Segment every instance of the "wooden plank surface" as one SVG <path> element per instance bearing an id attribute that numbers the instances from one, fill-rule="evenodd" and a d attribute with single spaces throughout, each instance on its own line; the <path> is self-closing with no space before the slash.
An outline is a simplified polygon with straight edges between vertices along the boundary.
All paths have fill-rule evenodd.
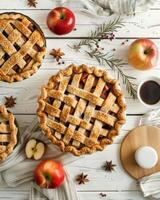
<path id="1" fill-rule="evenodd" d="M 144 199 L 141 194 L 140 192 L 136 191 L 130 192 L 126 192 L 128 191 L 123 192 L 119 191 L 121 192 L 104 192 L 105 195 L 106 193 L 106 197 L 103 197 L 99 194 L 102 192 L 78 192 L 78 195 L 80 199 L 85 200 L 119 200 L 142 200 Z M 14 190 L 13 189 L 12 194 L 10 190 L 7 194 L 5 190 L 2 190 L 0 191 L 1 195 L 0 199 L 3 200 L 28 200 L 29 192 L 25 190 Z"/>
<path id="2" fill-rule="evenodd" d="M 9 9 L 28 9 L 32 10 L 41 9 L 51 9 L 53 7 L 57 6 L 62 5 L 60 2 L 64 2 L 60 0 L 38 0 L 38 3 L 37 8 L 35 8 L 31 7 L 31 8 L 27 6 L 27 0 L 13 0 L 15 1 L 9 0 L 1 0 L 0 5 L 2 10 Z M 68 0 L 67 3 L 63 4 L 63 5 L 66 5 L 72 8 L 78 9 L 82 7 L 80 0 Z M 160 7 L 160 0 L 155 0 L 155 2 L 153 6 L 152 5 L 152 9 L 159 9 Z"/>
<path id="3" fill-rule="evenodd" d="M 0 13 L 14 11 L 23 13 L 34 19 L 40 26 L 44 32 L 47 39 L 47 53 L 42 66 L 36 74 L 30 78 L 20 83 L 9 84 L 0 82 L 0 103 L 4 103 L 4 97 L 12 95 L 17 98 L 17 105 L 11 110 L 15 113 L 19 126 L 24 128 L 28 126 L 32 120 L 36 117 L 35 113 L 37 104 L 37 97 L 40 93 L 40 89 L 41 85 L 46 83 L 49 77 L 54 74 L 59 70 L 72 63 L 79 64 L 84 63 L 91 66 L 94 65 L 98 66 L 97 62 L 87 56 L 82 51 L 78 53 L 70 49 L 68 46 L 78 42 L 80 38 L 88 37 L 90 30 L 95 28 L 104 21 L 106 22 L 115 17 L 115 15 L 108 17 L 96 19 L 87 15 L 84 15 L 78 11 L 81 7 L 79 0 L 70 0 L 68 5 L 76 14 L 76 30 L 67 35 L 59 37 L 49 31 L 46 25 L 46 17 L 50 9 L 58 5 L 60 1 L 58 0 L 39 0 L 38 2 L 37 8 L 28 8 L 26 0 L 0 0 Z M 123 127 L 119 136 L 116 137 L 113 145 L 108 146 L 105 151 L 96 153 L 92 155 L 86 156 L 67 166 L 67 168 L 74 181 L 77 174 L 83 172 L 88 175 L 90 182 L 84 185 L 77 185 L 78 194 L 81 200 L 99 200 L 103 199 L 112 200 L 142 200 L 144 199 L 139 190 L 137 182 L 127 175 L 123 169 L 120 162 L 119 155 L 120 144 L 123 138 L 128 132 L 130 130 L 137 126 L 140 118 L 142 114 L 148 111 L 148 109 L 141 105 L 138 101 L 131 98 L 126 91 L 124 86 L 122 84 L 122 88 L 125 94 L 126 100 L 128 106 L 127 111 L 127 122 Z M 159 21 L 160 13 L 160 0 L 158 0 L 148 12 L 132 17 L 124 17 L 125 26 L 116 33 L 116 39 L 111 42 L 107 40 L 102 41 L 101 44 L 104 48 L 104 52 L 114 53 L 117 58 L 122 58 L 127 63 L 127 50 L 130 43 L 137 37 L 151 37 L 160 49 L 160 25 Z M 22 200 L 27 200 L 29 192 L 29 183 L 16 188 L 0 188 L 0 199 L 3 200 L 7 199 Z M 122 68 L 126 74 L 137 77 L 137 83 L 146 76 L 151 74 L 160 76 L 160 70 L 159 66 L 150 71 L 143 73 L 133 69 L 130 65 L 126 65 Z M 54 48 L 61 48 L 65 54 L 64 59 L 65 65 L 58 65 L 48 53 Z M 111 159 L 117 166 L 114 172 L 108 173 L 102 168 L 106 160 L 110 161 Z M 102 198 L 99 194 L 102 192 L 108 195 Z M 115 74 L 106 66 L 100 66 L 107 69 L 115 76 Z M 130 39 L 125 45 L 121 45 L 126 39 Z M 111 51 L 115 48 L 115 52 Z"/>
<path id="4" fill-rule="evenodd" d="M 47 83 L 48 78 L 52 75 L 56 73 L 59 69 L 63 69 L 71 63 L 80 64 L 84 63 L 90 66 L 94 65 L 99 66 L 99 64 L 94 60 L 90 58 L 84 53 L 78 53 L 70 49 L 68 46 L 74 44 L 75 39 L 47 39 L 47 44 L 48 50 L 42 66 L 39 71 L 30 78 L 21 82 L 11 84 L 3 83 L 0 84 L 1 93 L 0 98 L 0 102 L 4 102 L 4 96 L 13 95 L 17 98 L 17 103 L 16 107 L 12 109 L 12 112 L 22 114 L 24 113 L 29 114 L 34 114 L 36 111 L 37 97 L 40 93 L 40 89 L 43 84 Z M 114 55 L 118 58 L 123 58 L 124 62 L 127 62 L 127 50 L 129 46 L 133 39 L 129 40 L 124 46 L 120 44 L 126 39 L 116 39 L 112 42 L 108 41 L 103 41 L 101 46 L 105 48 L 104 52 L 109 52 Z M 125 87 L 122 83 L 122 89 L 125 94 L 127 105 L 127 114 L 142 114 L 150 110 L 144 106 L 137 100 L 133 100 L 128 94 L 125 89 Z M 144 77 L 150 75 L 151 71 L 141 72 L 133 69 L 133 67 L 126 65 L 123 69 L 125 73 L 129 75 L 137 78 L 136 83 L 140 82 Z M 65 54 L 64 58 L 65 64 L 63 65 L 58 65 L 54 60 L 48 53 L 54 48 L 60 48 Z M 155 75 L 160 76 L 160 71 L 158 66 L 152 70 L 152 74 Z M 109 70 L 111 74 L 112 74 L 116 77 L 112 71 L 106 66 L 100 66 L 105 69 Z M 152 40 L 160 47 L 159 39 Z M 116 52 L 111 51 L 115 48 Z M 80 40 L 76 40 L 77 42 Z"/>
<path id="5" fill-rule="evenodd" d="M 46 37 L 49 38 L 64 38 L 83 37 L 87 37 L 91 30 L 93 30 L 99 25 L 104 22 L 106 22 L 118 16 L 112 15 L 108 17 L 100 18 L 90 17 L 89 15 L 85 15 L 80 12 L 76 12 L 77 8 L 75 8 L 76 20 L 76 28 L 77 30 L 63 36 L 58 36 L 49 31 L 46 24 L 46 18 L 49 11 L 49 9 L 45 10 L 16 10 L 16 12 L 20 12 L 31 17 L 32 18 L 38 23 L 44 32 Z M 123 29 L 120 29 L 118 33 L 115 34 L 116 37 L 121 38 L 130 38 L 145 37 L 156 38 L 160 38 L 159 31 L 160 33 L 160 24 L 159 22 L 160 10 L 150 10 L 145 13 L 135 15 L 137 16 L 124 18 L 125 25 Z M 14 12 L 13 8 L 11 8 L 12 10 L 4 9 L 6 10 L 0 9 L 0 14 L 1 13 L 6 12 Z M 5 1 L 0 2 L 0 8 L 1 8 L 1 3 Z M 18 3 L 17 7 L 17 9 L 19 5 Z M 22 1 L 17 1 L 20 2 Z"/>

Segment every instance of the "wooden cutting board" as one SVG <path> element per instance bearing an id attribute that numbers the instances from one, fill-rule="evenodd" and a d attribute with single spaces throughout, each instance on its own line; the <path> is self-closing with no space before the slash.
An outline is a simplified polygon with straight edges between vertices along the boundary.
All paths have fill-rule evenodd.
<path id="1" fill-rule="evenodd" d="M 131 176 L 136 179 L 139 179 L 145 176 L 150 175 L 156 172 L 160 171 L 160 128 L 151 126 L 141 126 L 136 128 L 127 134 L 127 136 L 123 139 L 120 150 L 120 157 L 122 164 L 124 168 L 128 173 Z M 154 148 L 157 152 L 158 156 L 158 162 L 156 166 L 150 169 L 144 169 L 140 167 L 137 165 L 135 160 L 134 155 L 137 149 L 142 146 L 150 146 Z M 147 156 L 146 154 L 146 158 L 147 160 Z"/>

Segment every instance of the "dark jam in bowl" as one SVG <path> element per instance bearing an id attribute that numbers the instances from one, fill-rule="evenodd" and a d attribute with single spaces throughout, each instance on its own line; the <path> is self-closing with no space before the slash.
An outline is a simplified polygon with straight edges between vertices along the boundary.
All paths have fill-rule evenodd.
<path id="1" fill-rule="evenodd" d="M 147 104 L 152 105 L 158 103 L 158 102 L 160 99 L 160 86 L 157 82 L 150 80 L 145 82 L 144 82 L 141 87 L 140 90 L 140 96 L 143 102 L 145 102 Z"/>

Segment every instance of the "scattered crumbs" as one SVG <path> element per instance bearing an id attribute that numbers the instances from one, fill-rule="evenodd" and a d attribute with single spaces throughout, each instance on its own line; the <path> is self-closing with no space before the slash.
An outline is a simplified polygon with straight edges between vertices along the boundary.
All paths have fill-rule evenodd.
<path id="1" fill-rule="evenodd" d="M 121 45 L 125 45 L 129 40 L 127 39 L 121 43 Z"/>
<path id="2" fill-rule="evenodd" d="M 106 194 L 101 192 L 99 195 L 102 197 L 106 197 L 108 195 Z"/>

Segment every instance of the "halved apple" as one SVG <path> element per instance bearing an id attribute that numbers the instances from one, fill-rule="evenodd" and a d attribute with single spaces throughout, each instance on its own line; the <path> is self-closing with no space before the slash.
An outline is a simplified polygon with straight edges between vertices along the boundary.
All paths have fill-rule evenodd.
<path id="1" fill-rule="evenodd" d="M 28 141 L 25 148 L 26 157 L 30 159 L 32 158 L 36 160 L 37 160 L 41 159 L 44 154 L 45 150 L 45 146 L 43 142 L 40 141 L 35 139 L 32 139 Z"/>

